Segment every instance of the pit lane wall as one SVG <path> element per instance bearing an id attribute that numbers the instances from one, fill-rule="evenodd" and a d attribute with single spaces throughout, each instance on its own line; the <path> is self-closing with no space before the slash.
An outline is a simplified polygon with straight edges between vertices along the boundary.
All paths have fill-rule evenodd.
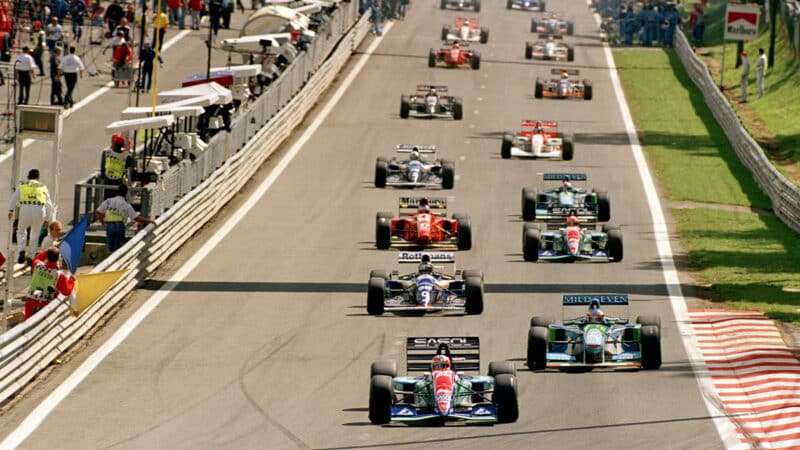
<path id="1" fill-rule="evenodd" d="M 211 219 L 239 192 L 263 163 L 288 137 L 310 111 L 324 92 L 334 81 L 352 53 L 368 33 L 370 26 L 368 14 L 359 17 L 357 11 L 358 1 L 342 2 L 343 16 L 352 18 L 337 36 L 334 32 L 323 44 L 334 50 L 323 63 L 317 66 L 302 88 L 268 121 L 258 110 L 258 103 L 235 124 L 241 127 L 232 131 L 228 142 L 242 142 L 241 149 L 228 157 L 220 166 L 157 219 L 158 227 L 150 225 L 125 244 L 122 248 L 96 266 L 92 273 L 116 270 L 128 271 L 104 295 L 78 317 L 71 316 L 66 302 L 54 302 L 28 320 L 0 336 L 0 403 L 5 402 L 18 392 L 57 357 L 78 341 L 126 298 L 135 288 Z M 254 128 L 260 123 L 266 125 L 259 129 Z M 277 101 L 264 96 L 266 102 Z M 256 125 L 252 124 L 251 117 L 255 117 Z M 294 83 L 302 82 L 299 77 Z"/>
<path id="2" fill-rule="evenodd" d="M 795 231 L 800 233 L 800 189 L 782 175 L 768 159 L 761 148 L 743 127 L 734 109 L 713 81 L 707 67 L 695 54 L 682 31 L 678 30 L 675 37 L 675 49 L 689 76 L 702 93 L 707 105 L 722 128 L 743 165 L 750 171 L 762 191 L 770 197 L 774 214 Z"/>

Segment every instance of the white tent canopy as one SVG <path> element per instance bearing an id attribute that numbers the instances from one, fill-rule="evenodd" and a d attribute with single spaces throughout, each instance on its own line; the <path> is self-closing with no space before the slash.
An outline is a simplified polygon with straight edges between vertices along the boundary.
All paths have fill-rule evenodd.
<path id="1" fill-rule="evenodd" d="M 209 83 L 205 83 L 178 89 L 170 90 L 158 93 L 158 96 L 166 101 L 181 100 L 194 97 L 208 96 L 210 94 L 214 94 L 218 96 L 217 100 L 212 104 L 226 104 L 232 102 L 233 98 L 232 91 L 213 81 Z"/>
<path id="2" fill-rule="evenodd" d="M 142 129 L 156 129 L 170 126 L 175 122 L 175 117 L 171 115 L 163 115 L 161 116 L 133 119 L 117 121 L 112 123 L 106 127 L 106 132 L 110 134 L 117 133 L 141 130 Z"/>
<path id="3" fill-rule="evenodd" d="M 176 105 L 176 103 L 168 103 L 156 106 L 155 111 L 157 115 L 169 114 L 177 118 L 184 117 L 195 117 L 204 113 L 204 109 L 200 106 L 186 106 Z M 150 107 L 129 107 L 122 111 L 122 120 L 129 119 L 145 118 L 151 116 L 153 109 Z"/>

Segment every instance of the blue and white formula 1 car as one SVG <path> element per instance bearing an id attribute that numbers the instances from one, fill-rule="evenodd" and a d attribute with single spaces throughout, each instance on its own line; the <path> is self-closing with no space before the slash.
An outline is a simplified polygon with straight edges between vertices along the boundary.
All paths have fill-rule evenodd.
<path id="1" fill-rule="evenodd" d="M 407 368 L 408 376 L 397 376 L 397 365 L 395 361 L 377 361 L 372 363 L 369 400 L 369 418 L 372 424 L 408 423 L 439 425 L 447 422 L 502 423 L 516 422 L 519 414 L 516 381 L 516 367 L 509 361 L 491 361 L 487 376 L 465 374 L 466 370 L 476 372 L 480 370 L 480 342 L 478 337 L 409 337 L 406 342 Z M 423 372 L 419 375 L 411 375 L 410 372 Z"/>
<path id="2" fill-rule="evenodd" d="M 378 157 L 376 161 L 374 181 L 375 186 L 379 188 L 387 187 L 410 188 L 432 188 L 453 189 L 455 177 L 455 161 L 436 158 L 436 145 L 418 145 L 402 144 L 397 146 L 397 152 L 408 155 L 408 159 Z"/>

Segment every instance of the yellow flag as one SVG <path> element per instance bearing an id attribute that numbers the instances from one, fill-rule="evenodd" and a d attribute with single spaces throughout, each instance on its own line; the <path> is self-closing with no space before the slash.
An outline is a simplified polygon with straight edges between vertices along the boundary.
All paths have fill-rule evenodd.
<path id="1" fill-rule="evenodd" d="M 106 272 L 74 275 L 76 280 L 73 294 L 70 298 L 70 309 L 73 315 L 78 316 L 91 305 L 112 286 L 126 272 L 126 270 Z"/>

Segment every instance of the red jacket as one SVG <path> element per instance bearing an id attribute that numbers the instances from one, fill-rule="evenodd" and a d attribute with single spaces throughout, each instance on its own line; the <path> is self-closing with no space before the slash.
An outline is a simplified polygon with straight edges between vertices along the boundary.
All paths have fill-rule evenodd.
<path id="1" fill-rule="evenodd" d="M 64 296 L 69 296 L 73 291 L 75 280 L 72 276 L 68 277 L 64 272 L 59 270 L 59 274 L 56 286 L 57 291 Z M 34 257 L 32 264 L 34 268 L 39 264 L 43 264 L 48 268 L 58 270 L 59 268 L 57 263 L 47 262 L 47 251 L 45 250 Z"/>
<path id="2" fill-rule="evenodd" d="M 189 6 L 192 11 L 201 11 L 203 6 L 203 1 L 201 0 L 189 0 Z"/>
<path id="3" fill-rule="evenodd" d="M 119 64 L 123 64 L 132 61 L 132 54 L 130 50 L 127 45 L 118 45 L 114 50 L 112 58 L 115 63 Z"/>
<path id="4" fill-rule="evenodd" d="M 180 9 L 182 5 L 182 1 L 180 0 L 167 0 L 167 4 L 170 9 Z"/>

